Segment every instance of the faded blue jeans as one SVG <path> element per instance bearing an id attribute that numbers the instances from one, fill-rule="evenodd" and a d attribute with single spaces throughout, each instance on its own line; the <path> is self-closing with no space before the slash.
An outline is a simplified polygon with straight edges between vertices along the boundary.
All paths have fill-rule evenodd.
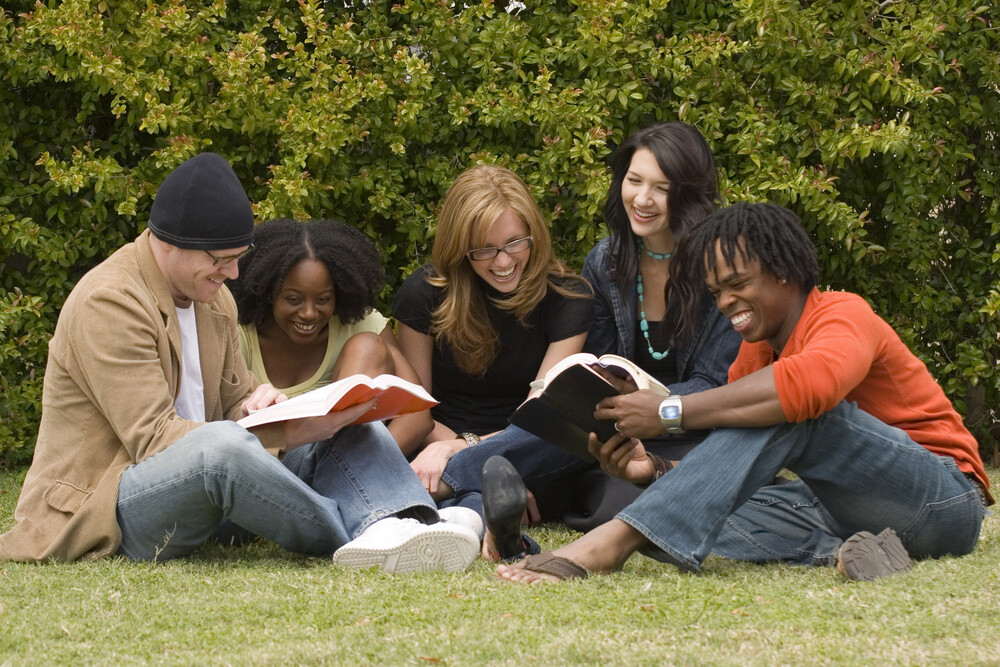
<path id="1" fill-rule="evenodd" d="M 904 431 L 888 426 L 850 403 L 842 402 L 818 418 L 799 423 L 756 429 L 716 429 L 672 470 L 615 517 L 638 529 L 652 544 L 642 550 L 643 554 L 695 572 L 710 552 L 734 559 L 761 562 L 775 560 L 814 565 L 833 564 L 841 541 L 859 531 L 879 532 L 887 527 L 894 528 L 912 558 L 967 554 L 975 547 L 985 512 L 977 491 L 950 457 L 937 456 L 912 441 Z M 796 473 L 802 482 L 763 489 L 783 467 Z"/>
<path id="2" fill-rule="evenodd" d="M 123 536 L 119 553 L 135 560 L 165 560 L 189 554 L 205 542 L 220 535 L 247 533 L 275 541 L 289 551 L 327 557 L 373 522 L 406 510 L 432 523 L 437 519 L 434 503 L 413 472 L 386 428 L 380 423 L 345 427 L 329 440 L 292 449 L 283 462 L 268 453 L 253 435 L 232 421 L 217 421 L 201 426 L 157 454 L 128 468 L 121 477 L 116 516 Z"/>

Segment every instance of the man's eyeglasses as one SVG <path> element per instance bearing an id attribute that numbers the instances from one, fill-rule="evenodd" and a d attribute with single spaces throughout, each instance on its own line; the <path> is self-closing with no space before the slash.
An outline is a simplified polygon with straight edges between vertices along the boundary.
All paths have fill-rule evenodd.
<path id="1" fill-rule="evenodd" d="M 520 253 L 532 247 L 532 236 L 525 237 L 513 240 L 501 247 L 490 247 L 475 249 L 468 252 L 467 255 L 472 261 L 484 261 L 494 259 L 502 251 L 509 255 Z"/>
<path id="2" fill-rule="evenodd" d="M 226 265 L 235 260 L 237 260 L 243 256 L 252 249 L 255 247 L 251 243 L 247 248 L 238 254 L 219 257 L 206 250 L 202 250 L 211 258 L 214 266 Z"/>

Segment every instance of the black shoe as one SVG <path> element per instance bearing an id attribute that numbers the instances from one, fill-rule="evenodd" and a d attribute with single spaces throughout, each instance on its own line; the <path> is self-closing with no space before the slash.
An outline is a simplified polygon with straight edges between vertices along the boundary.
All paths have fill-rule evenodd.
<path id="1" fill-rule="evenodd" d="M 520 476 L 512 464 L 503 456 L 491 456 L 484 465 L 482 472 L 482 497 L 486 526 L 494 538 L 499 555 L 502 560 L 514 558 L 525 551 L 521 533 L 521 525 L 527 502 L 527 490 Z"/>
<path id="2" fill-rule="evenodd" d="M 838 553 L 838 568 L 849 580 L 862 581 L 869 581 L 907 571 L 911 568 L 911 562 L 908 554 L 900 539 L 891 528 L 887 528 L 877 535 L 865 531 L 857 533 L 846 540 L 842 545 Z"/>

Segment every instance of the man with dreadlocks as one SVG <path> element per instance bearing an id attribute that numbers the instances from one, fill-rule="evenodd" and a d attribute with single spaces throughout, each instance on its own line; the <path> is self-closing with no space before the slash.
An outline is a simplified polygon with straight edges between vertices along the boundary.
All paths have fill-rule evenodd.
<path id="1" fill-rule="evenodd" d="M 649 488 L 614 519 L 564 547 L 497 570 L 500 577 L 523 582 L 552 581 L 616 570 L 636 551 L 694 572 L 710 552 L 729 558 L 759 562 L 779 560 L 807 565 L 835 565 L 851 580 L 868 580 L 908 570 L 913 559 L 968 554 L 977 542 L 987 503 L 993 503 L 977 444 L 926 367 L 858 294 L 819 291 L 817 253 L 795 214 L 777 205 L 740 203 L 711 215 L 694 231 L 683 251 L 704 281 L 743 342 L 725 385 L 698 393 L 664 399 L 641 390 L 599 403 L 595 417 L 616 420 L 620 434 L 600 444 L 592 433 L 590 449 L 606 471 Z M 667 431 L 715 429 L 677 468 L 645 451 L 640 439 Z M 782 468 L 797 473 L 798 481 L 765 487 Z"/>

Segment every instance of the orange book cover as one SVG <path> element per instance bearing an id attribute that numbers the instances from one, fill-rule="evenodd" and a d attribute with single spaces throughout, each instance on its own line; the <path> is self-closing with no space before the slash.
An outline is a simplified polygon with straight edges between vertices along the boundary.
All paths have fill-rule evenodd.
<path id="1" fill-rule="evenodd" d="M 438 403 L 423 387 L 391 375 L 384 374 L 373 378 L 363 375 L 354 375 L 254 412 L 236 422 L 246 428 L 292 419 L 324 415 L 335 410 L 342 410 L 375 398 L 375 406 L 352 423 L 356 424 L 388 419 L 397 416 L 425 410 Z"/>

